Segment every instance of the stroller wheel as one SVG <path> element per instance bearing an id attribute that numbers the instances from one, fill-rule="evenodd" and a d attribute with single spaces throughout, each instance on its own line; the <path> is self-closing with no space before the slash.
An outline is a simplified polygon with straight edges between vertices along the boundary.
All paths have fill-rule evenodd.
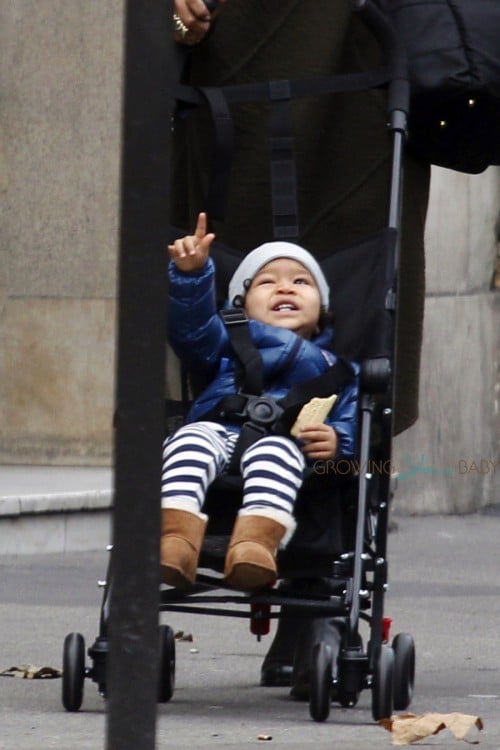
<path id="1" fill-rule="evenodd" d="M 78 711 L 82 705 L 85 674 L 85 644 L 83 636 L 79 633 L 69 633 L 65 639 L 63 649 L 62 697 L 62 703 L 66 710 L 74 712 Z"/>
<path id="2" fill-rule="evenodd" d="M 333 659 L 331 647 L 324 642 L 320 642 L 314 646 L 313 650 L 311 668 L 310 699 L 310 715 L 316 721 L 323 721 L 327 719 L 330 713 L 331 699 L 332 675 L 332 667 Z"/>
<path id="3" fill-rule="evenodd" d="M 393 703 L 394 661 L 394 653 L 391 647 L 386 644 L 382 644 L 377 657 L 373 676 L 372 691 L 372 715 L 374 720 L 377 721 L 383 718 L 388 718 L 392 715 Z"/>
<path id="4" fill-rule="evenodd" d="M 175 682 L 175 640 L 174 633 L 171 627 L 167 625 L 160 625 L 159 630 L 159 668 L 158 703 L 167 703 L 172 697 L 174 692 Z"/>
<path id="5" fill-rule="evenodd" d="M 394 653 L 394 681 L 393 690 L 394 708 L 397 710 L 403 710 L 407 709 L 411 702 L 413 695 L 415 672 L 415 647 L 413 637 L 406 633 L 398 633 L 393 640 L 392 645 Z"/>

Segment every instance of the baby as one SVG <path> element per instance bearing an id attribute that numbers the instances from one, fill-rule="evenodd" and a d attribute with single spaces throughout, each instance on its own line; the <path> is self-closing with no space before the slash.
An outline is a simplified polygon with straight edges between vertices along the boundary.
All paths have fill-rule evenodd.
<path id="1" fill-rule="evenodd" d="M 162 480 L 162 528 L 160 556 L 163 582 L 180 588 L 193 584 L 208 517 L 202 511 L 208 485 L 228 468 L 242 426 L 230 417 L 213 419 L 214 408 L 224 396 L 237 393 L 236 361 L 222 317 L 215 306 L 215 268 L 208 252 L 215 235 L 206 232 L 206 215 L 201 213 L 194 234 L 177 240 L 169 248 L 171 260 L 169 267 L 170 344 L 190 369 L 203 370 L 212 380 L 193 404 L 185 425 L 165 441 Z M 249 320 L 250 336 L 262 359 L 265 395 L 277 400 L 285 397 L 292 386 L 322 374 L 337 360 L 329 348 L 333 332 L 328 323 L 329 287 L 318 263 L 303 247 L 287 242 L 269 242 L 257 248 L 244 257 L 229 283 L 229 306 L 243 308 Z M 293 434 L 265 434 L 244 450 L 239 463 L 243 482 L 243 498 L 226 554 L 224 577 L 229 587 L 253 591 L 273 582 L 277 576 L 276 555 L 279 544 L 285 545 L 295 529 L 293 510 L 308 461 L 354 455 L 358 389 L 354 380 L 342 389 L 327 420 L 306 427 Z"/>

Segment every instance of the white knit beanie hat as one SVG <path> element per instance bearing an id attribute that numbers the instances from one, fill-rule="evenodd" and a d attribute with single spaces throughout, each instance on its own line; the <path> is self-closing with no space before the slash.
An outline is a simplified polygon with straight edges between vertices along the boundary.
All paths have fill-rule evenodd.
<path id="1" fill-rule="evenodd" d="M 234 305 L 235 298 L 240 297 L 244 299 L 248 286 L 248 282 L 252 280 L 259 270 L 272 261 L 281 258 L 286 258 L 295 260 L 302 264 L 312 275 L 318 287 L 322 308 L 328 311 L 329 305 L 329 287 L 326 279 L 317 261 L 306 249 L 289 242 L 277 241 L 263 244 L 251 251 L 242 261 L 236 270 L 229 283 L 228 296 L 230 305 Z"/>

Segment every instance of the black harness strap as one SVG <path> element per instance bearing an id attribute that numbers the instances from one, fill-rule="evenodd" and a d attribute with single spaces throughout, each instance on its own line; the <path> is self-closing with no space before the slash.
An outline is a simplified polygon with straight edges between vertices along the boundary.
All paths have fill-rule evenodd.
<path id="1" fill-rule="evenodd" d="M 325 372 L 316 377 L 292 386 L 285 398 L 279 401 L 279 405 L 283 409 L 283 413 L 279 418 L 274 427 L 275 432 L 281 434 L 288 434 L 302 406 L 315 397 L 327 397 L 333 394 L 338 394 L 355 380 L 355 371 L 351 364 L 342 358 L 337 358 L 334 364 L 329 367 Z"/>
<path id="2" fill-rule="evenodd" d="M 219 312 L 226 326 L 231 345 L 235 353 L 237 365 L 236 372 L 236 384 L 240 390 L 253 395 L 260 395 L 263 390 L 263 368 L 261 355 L 253 343 L 250 334 L 247 316 L 242 308 L 228 308 Z"/>
<path id="3" fill-rule="evenodd" d="M 278 400 L 266 395 L 258 395 L 240 392 L 223 397 L 216 406 L 203 415 L 203 419 L 223 420 L 230 423 L 239 424 L 250 423 L 264 430 L 265 435 L 270 433 L 288 435 L 291 427 L 303 405 L 315 397 L 327 397 L 333 394 L 337 394 L 354 381 L 355 375 L 353 367 L 340 357 L 336 362 L 320 375 L 293 386 L 285 398 Z"/>
<path id="4" fill-rule="evenodd" d="M 229 474 L 239 473 L 240 460 L 244 451 L 257 440 L 268 434 L 289 435 L 291 428 L 302 406 L 314 397 L 325 397 L 339 392 L 355 379 L 354 369 L 346 360 L 339 358 L 320 375 L 293 386 L 289 391 L 286 397 L 278 401 L 263 394 L 263 372 L 262 359 L 250 336 L 247 316 L 241 308 L 224 309 L 220 314 L 227 327 L 228 336 L 235 353 L 237 362 L 236 381 L 240 392 L 223 397 L 219 403 L 202 417 L 205 418 L 241 425 L 240 435 L 227 470 Z"/>
<path id="5" fill-rule="evenodd" d="M 248 319 L 242 308 L 226 308 L 220 314 L 226 326 L 229 339 L 236 356 L 238 366 L 236 374 L 236 383 L 240 392 L 223 398 L 216 408 L 219 418 L 232 418 L 236 421 L 251 421 L 276 432 L 279 426 L 285 428 L 288 434 L 290 418 L 294 422 L 294 416 L 303 405 L 315 397 L 325 397 L 339 393 L 355 379 L 354 367 L 346 360 L 340 357 L 323 373 L 291 387 L 286 397 L 277 401 L 267 396 L 262 395 L 264 390 L 262 358 L 250 335 Z M 292 359 L 296 350 L 292 348 Z"/>
<path id="6" fill-rule="evenodd" d="M 233 147 L 233 123 L 229 107 L 222 88 L 205 87 L 200 89 L 210 108 L 214 125 L 215 137 L 211 176 L 206 202 L 206 209 L 211 219 L 220 220 L 224 219 L 229 186 Z"/>
<path id="7" fill-rule="evenodd" d="M 354 381 L 355 375 L 353 366 L 346 360 L 339 357 L 325 372 L 302 383 L 296 384 L 290 389 L 286 397 L 279 402 L 284 409 L 290 408 L 301 402 L 303 403 L 308 401 L 314 397 L 327 397 L 334 393 L 338 393 Z"/>
<path id="8" fill-rule="evenodd" d="M 256 102 L 270 102 L 270 140 L 271 172 L 270 176 L 273 216 L 274 239 L 297 239 L 299 235 L 296 177 L 293 149 L 293 135 L 291 117 L 292 99 L 368 89 L 386 85 L 393 74 L 389 65 L 359 73 L 345 74 L 308 79 L 285 80 L 214 87 L 204 87 L 196 88 L 180 84 L 174 87 L 174 94 L 178 103 L 177 114 L 182 116 L 204 101 L 208 103 L 212 116 L 215 133 L 215 144 L 211 175 L 206 202 L 207 209 L 212 218 L 223 220 L 225 215 L 226 201 L 228 195 L 233 141 L 233 126 L 229 105 Z"/>
<path id="9" fill-rule="evenodd" d="M 290 81 L 283 80 L 269 82 L 269 97 L 271 101 L 270 136 L 269 142 L 270 148 L 270 173 L 274 239 L 282 239 L 297 240 L 299 235 L 296 168 L 295 164 L 291 114 L 291 90 Z"/>
<path id="10" fill-rule="evenodd" d="M 316 96 L 321 95 L 363 90 L 386 85 L 393 76 L 390 66 L 382 66 L 371 71 L 349 74 L 342 74 L 309 79 L 302 79 L 290 81 L 290 85 L 292 97 Z M 239 84 L 224 86 L 224 94 L 228 103 L 247 103 L 263 101 L 267 100 L 269 95 L 269 82 Z M 203 99 L 199 89 L 183 84 L 176 84 L 173 89 L 175 97 L 180 103 L 192 107 L 200 104 Z"/>

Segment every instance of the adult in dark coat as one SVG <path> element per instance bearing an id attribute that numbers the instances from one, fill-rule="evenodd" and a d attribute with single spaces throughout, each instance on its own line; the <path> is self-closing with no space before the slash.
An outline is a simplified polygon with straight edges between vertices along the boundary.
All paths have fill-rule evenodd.
<path id="1" fill-rule="evenodd" d="M 178 42 L 190 46 L 189 82 L 201 85 L 219 85 L 281 79 L 307 78 L 340 72 L 368 70 L 381 61 L 380 47 L 352 9 L 351 0 L 227 0 L 211 15 L 204 8 L 202 0 L 175 0 L 175 11 L 180 21 L 175 37 Z M 300 227 L 299 243 L 320 259 L 331 249 L 331 237 L 339 245 L 351 242 L 385 225 L 388 210 L 391 146 L 387 131 L 384 92 L 374 91 L 299 99 L 293 105 Z M 397 347 L 395 433 L 406 429 L 417 420 L 419 375 L 424 299 L 424 229 L 428 198 L 430 166 L 407 156 L 405 166 L 403 202 L 399 329 Z M 217 239 L 244 253 L 273 237 L 271 214 L 266 106 L 250 104 L 234 108 L 235 142 L 225 222 L 212 223 Z M 201 112 L 176 125 L 173 222 L 187 228 L 194 226 L 199 212 L 206 209 L 205 196 L 212 151 L 212 130 L 206 115 Z"/>
<path id="2" fill-rule="evenodd" d="M 384 93 L 377 91 L 296 100 L 294 107 L 300 229 L 298 241 L 319 259 L 330 251 L 332 238 L 341 246 L 384 225 L 388 207 L 390 167 L 390 140 L 385 128 Z M 189 78 L 195 84 L 218 85 L 286 78 L 306 78 L 342 71 L 366 70 L 377 65 L 381 55 L 373 36 L 351 10 L 350 0 L 278 0 L 227 0 L 205 26 L 207 34 L 191 48 Z M 408 428 L 418 417 L 418 381 L 424 298 L 424 228 L 429 186 L 429 166 L 409 157 L 406 161 L 403 203 L 402 255 L 395 426 L 396 433 Z M 251 104 L 234 108 L 235 141 L 225 222 L 212 224 L 218 239 L 243 253 L 272 238 L 266 106 Z M 173 223 L 192 229 L 199 211 L 205 210 L 206 183 L 212 154 L 212 129 L 205 115 L 200 113 L 176 125 Z M 185 7 L 195 7 L 203 0 L 176 0 L 176 11 L 192 25 Z M 194 41 L 189 31 L 184 41 Z"/>

